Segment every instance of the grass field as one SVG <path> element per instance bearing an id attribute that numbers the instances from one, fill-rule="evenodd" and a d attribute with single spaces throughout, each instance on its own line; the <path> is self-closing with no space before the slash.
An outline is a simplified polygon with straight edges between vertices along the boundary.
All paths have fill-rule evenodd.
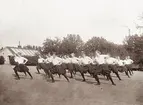
<path id="1" fill-rule="evenodd" d="M 31 66 L 29 66 L 31 72 L 34 78 L 32 81 L 29 76 L 25 76 L 24 73 L 19 73 L 19 74 L 21 78 L 20 80 L 16 80 L 12 68 L 14 68 L 10 65 L 0 65 L 0 105 L 143 105 L 143 72 L 141 72 L 135 71 L 133 76 L 130 77 L 132 78 L 128 78 L 124 73 L 120 75 L 123 81 L 119 81 L 113 73 L 112 76 L 116 84 L 116 86 L 111 85 L 111 82 L 106 80 L 105 78 L 101 76 L 100 78 L 101 84 L 100 86 L 96 85 L 96 81 L 87 74 L 85 76 L 87 80 L 86 82 L 82 82 L 82 78 L 79 73 L 73 78 L 75 79 L 70 79 L 70 80 L 69 84 L 64 77 L 59 78 L 58 75 L 54 75 L 56 82 L 51 84 L 50 80 L 47 81 L 44 76 L 44 72 L 42 71 L 41 70 L 41 74 L 37 74 L 35 67 Z"/>

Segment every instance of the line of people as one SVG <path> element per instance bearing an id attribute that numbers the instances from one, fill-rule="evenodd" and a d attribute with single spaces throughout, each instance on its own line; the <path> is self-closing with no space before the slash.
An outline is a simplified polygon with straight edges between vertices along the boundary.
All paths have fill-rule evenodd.
<path id="1" fill-rule="evenodd" d="M 127 57 L 125 60 L 121 60 L 119 57 L 115 58 L 109 56 L 108 54 L 106 55 L 100 54 L 97 50 L 96 55 L 96 56 L 91 58 L 87 56 L 83 53 L 82 56 L 78 57 L 74 57 L 76 56 L 72 53 L 70 56 L 67 56 L 59 57 L 54 54 L 51 56 L 52 55 L 47 55 L 45 58 L 41 55 L 39 55 L 38 63 L 36 68 L 37 68 L 38 73 L 40 73 L 39 69 L 43 69 L 45 73 L 46 73 L 49 78 L 51 77 L 52 78 L 52 82 L 54 82 L 54 79 L 53 74 L 63 75 L 67 80 L 68 82 L 69 80 L 66 74 L 67 69 L 70 72 L 71 76 L 71 78 L 73 78 L 73 74 L 76 74 L 76 72 L 80 72 L 80 73 L 82 77 L 84 82 L 86 80 L 84 75 L 85 73 L 89 73 L 92 77 L 94 77 L 97 82 L 98 85 L 100 85 L 100 81 L 99 80 L 98 75 L 103 75 L 107 77 L 112 83 L 114 86 L 115 84 L 111 76 L 111 72 L 115 73 L 117 77 L 118 77 L 120 81 L 121 79 L 119 75 L 119 72 L 125 72 L 125 74 L 129 77 L 130 77 L 129 74 L 132 75 L 133 73 L 132 69 L 131 68 L 133 62 L 134 61 L 129 58 L 131 57 Z"/>
<path id="2" fill-rule="evenodd" d="M 100 85 L 100 81 L 99 80 L 98 75 L 103 75 L 107 77 L 112 83 L 114 86 L 115 84 L 111 76 L 111 72 L 115 73 L 119 80 L 121 80 L 120 75 L 119 77 L 119 72 L 125 72 L 125 74 L 129 77 L 130 77 L 129 74 L 132 75 L 133 73 L 131 67 L 134 61 L 129 58 L 131 57 L 127 57 L 125 60 L 121 60 L 119 57 L 115 58 L 111 57 L 107 54 L 108 55 L 99 54 L 101 53 L 97 51 L 96 54 L 96 56 L 91 58 L 87 56 L 83 53 L 82 56 L 78 57 L 75 57 L 74 53 L 73 53 L 69 56 L 64 55 L 66 56 L 59 57 L 54 54 L 51 56 L 50 54 L 46 56 L 38 55 L 36 56 L 39 56 L 37 63 L 36 70 L 37 68 L 38 73 L 40 73 L 39 69 L 43 69 L 46 74 L 48 78 L 52 78 L 52 82 L 54 82 L 55 81 L 53 75 L 54 74 L 58 74 L 60 78 L 60 75 L 63 75 L 69 83 L 69 80 L 67 76 L 67 69 L 70 74 L 71 74 L 71 78 L 73 78 L 73 73 L 75 76 L 76 72 L 79 72 L 81 75 L 83 79 L 83 81 L 86 81 L 84 74 L 87 73 L 88 73 L 93 77 L 94 77 L 97 82 L 98 85 Z M 15 73 L 19 80 L 20 78 L 17 72 L 24 72 L 26 76 L 26 73 L 28 73 L 32 80 L 33 78 L 30 72 L 29 73 L 29 68 L 25 65 L 28 60 L 26 58 L 22 57 L 20 53 L 16 54 L 14 59 L 16 63 L 16 66 L 13 68 Z"/>

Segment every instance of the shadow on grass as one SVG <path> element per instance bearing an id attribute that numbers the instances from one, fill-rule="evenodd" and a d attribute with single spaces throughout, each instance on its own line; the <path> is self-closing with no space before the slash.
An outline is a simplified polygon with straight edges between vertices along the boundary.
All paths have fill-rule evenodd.
<path id="1" fill-rule="evenodd" d="M 43 78 L 43 80 L 46 80 L 48 82 L 53 83 L 51 78 L 47 78 L 49 77 L 45 74 L 43 73 L 41 73 L 41 75 Z M 60 82 L 62 80 L 58 80 L 60 79 L 64 76 L 61 75 L 61 77 L 59 79 L 55 79 L 56 74 L 53 75 L 55 82 Z"/>

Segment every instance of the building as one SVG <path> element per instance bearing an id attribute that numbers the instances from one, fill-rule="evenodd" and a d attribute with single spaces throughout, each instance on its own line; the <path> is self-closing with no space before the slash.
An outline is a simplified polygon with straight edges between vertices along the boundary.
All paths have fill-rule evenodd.
<path id="1" fill-rule="evenodd" d="M 39 53 L 38 50 L 25 49 L 20 47 L 6 47 L 1 50 L 0 51 L 0 56 L 4 56 L 5 60 L 5 64 L 10 64 L 9 60 L 9 56 L 14 56 L 16 54 L 20 52 L 23 56 L 35 56 L 36 53 Z"/>

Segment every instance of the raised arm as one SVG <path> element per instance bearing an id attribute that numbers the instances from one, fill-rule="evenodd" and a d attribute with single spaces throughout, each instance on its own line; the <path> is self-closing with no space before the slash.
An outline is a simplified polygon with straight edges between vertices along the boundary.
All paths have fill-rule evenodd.
<path id="1" fill-rule="evenodd" d="M 24 64 L 26 64 L 28 60 L 28 59 L 23 57 L 24 61 L 25 61 Z"/>

